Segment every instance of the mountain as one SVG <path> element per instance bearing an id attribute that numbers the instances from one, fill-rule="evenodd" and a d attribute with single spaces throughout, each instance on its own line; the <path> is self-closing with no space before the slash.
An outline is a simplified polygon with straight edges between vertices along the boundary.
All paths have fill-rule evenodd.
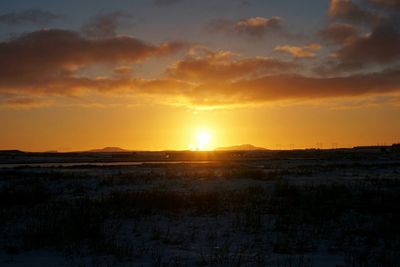
<path id="1" fill-rule="evenodd" d="M 23 154 L 26 153 L 20 150 L 0 150 L 0 153 L 3 154 Z"/>
<path id="2" fill-rule="evenodd" d="M 257 147 L 250 144 L 244 144 L 242 145 L 233 146 L 227 147 L 223 147 L 217 148 L 214 150 L 219 151 L 233 151 L 231 150 L 240 151 L 246 151 L 263 150 L 268 150 L 265 148 L 261 147 Z"/>
<path id="3" fill-rule="evenodd" d="M 99 149 L 95 149 L 86 151 L 86 152 L 103 153 L 108 153 L 125 152 L 130 152 L 129 150 L 123 149 L 119 147 L 104 147 L 106 148 Z"/>

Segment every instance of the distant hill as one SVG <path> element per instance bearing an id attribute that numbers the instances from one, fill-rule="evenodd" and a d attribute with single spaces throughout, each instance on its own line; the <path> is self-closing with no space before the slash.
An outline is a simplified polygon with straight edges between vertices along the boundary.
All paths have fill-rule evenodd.
<path id="1" fill-rule="evenodd" d="M 23 154 L 26 153 L 20 150 L 0 150 L 0 153 L 5 154 Z"/>
<path id="2" fill-rule="evenodd" d="M 99 149 L 95 149 L 86 151 L 86 152 L 101 153 L 108 153 L 125 152 L 130 152 L 129 150 L 123 149 L 119 147 L 104 147 L 106 148 Z"/>
<path id="3" fill-rule="evenodd" d="M 214 149 L 217 151 L 246 151 L 263 150 L 268 150 L 265 148 L 261 147 L 257 147 L 250 144 L 245 144 L 241 145 L 226 147 L 222 147 Z"/>

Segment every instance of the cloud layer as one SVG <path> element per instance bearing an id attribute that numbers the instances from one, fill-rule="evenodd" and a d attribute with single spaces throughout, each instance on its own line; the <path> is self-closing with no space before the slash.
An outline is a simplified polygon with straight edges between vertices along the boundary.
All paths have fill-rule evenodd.
<path id="1" fill-rule="evenodd" d="M 127 94 L 137 96 L 152 96 L 156 101 L 182 105 L 208 107 L 262 103 L 276 101 L 302 101 L 323 98 L 341 98 L 400 94 L 400 31 L 395 20 L 398 1 L 386 0 L 367 0 L 361 5 L 349 0 L 332 0 L 326 26 L 306 41 L 299 39 L 289 40 L 266 51 L 266 56 L 243 55 L 227 50 L 213 50 L 205 45 L 197 45 L 179 42 L 170 42 L 154 44 L 128 36 L 118 36 L 117 30 L 123 20 L 130 17 L 121 12 L 99 14 L 82 26 L 80 32 L 70 30 L 52 29 L 34 31 L 0 43 L 0 103 L 19 106 L 36 105 L 48 97 L 92 94 Z M 277 36 L 289 36 L 280 17 L 269 17 L 256 16 L 242 19 L 216 19 L 207 25 L 209 31 L 231 34 L 258 40 L 257 44 L 264 43 Z M 137 65 L 150 58 L 155 59 L 170 55 L 180 56 L 169 61 L 154 78 L 144 78 L 135 72 Z M 171 4 L 176 1 L 157 1 L 160 5 Z M 290 41 L 300 42 L 306 45 L 297 45 Z M 301 58 L 313 58 L 306 61 Z"/>
<path id="2" fill-rule="evenodd" d="M 39 92 L 51 92 L 55 94 L 69 92 L 74 88 L 81 86 L 85 87 L 94 80 L 89 76 L 84 76 L 78 71 L 91 66 L 101 64 L 135 63 L 151 57 L 157 57 L 172 54 L 187 46 L 182 43 L 166 43 L 159 45 L 155 45 L 130 37 L 118 37 L 99 39 L 87 39 L 75 32 L 64 30 L 40 30 L 19 37 L 9 41 L 0 43 L 0 91 L 7 90 Z"/>
<path id="3" fill-rule="evenodd" d="M 177 62 L 167 70 L 168 76 L 178 79 L 193 82 L 224 81 L 229 80 L 233 80 L 241 78 L 248 78 L 279 72 L 287 72 L 296 68 L 296 64 L 292 62 L 288 62 L 264 57 L 242 58 L 228 51 L 219 51 L 215 52 L 206 50 L 199 54 L 191 54 L 184 59 Z"/>

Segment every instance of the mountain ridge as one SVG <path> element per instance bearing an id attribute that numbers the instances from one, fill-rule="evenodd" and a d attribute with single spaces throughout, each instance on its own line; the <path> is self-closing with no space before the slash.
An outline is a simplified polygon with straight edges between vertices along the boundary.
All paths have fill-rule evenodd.
<path id="1" fill-rule="evenodd" d="M 240 151 L 238 150 L 247 151 L 264 150 L 269 150 L 263 147 L 259 147 L 249 144 L 241 144 L 243 145 L 238 145 L 225 147 L 221 147 L 214 149 L 217 151 Z"/>
<path id="2" fill-rule="evenodd" d="M 130 152 L 130 150 L 125 149 L 118 147 L 106 147 L 99 149 L 95 149 L 84 151 L 84 152 L 101 153 L 107 153 L 124 152 Z"/>

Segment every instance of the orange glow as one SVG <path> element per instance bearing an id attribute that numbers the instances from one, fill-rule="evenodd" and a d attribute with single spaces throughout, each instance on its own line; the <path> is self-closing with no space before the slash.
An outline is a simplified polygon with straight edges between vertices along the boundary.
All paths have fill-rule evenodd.
<path id="1" fill-rule="evenodd" d="M 397 112 L 390 108 L 381 108 L 333 109 L 320 105 L 253 107 L 222 110 L 199 111 L 195 113 L 182 111 L 181 107 L 155 106 L 149 111 L 147 106 L 139 105 L 134 107 L 116 107 L 108 110 L 94 107 L 33 109 L 29 110 L 30 117 L 24 116 L 26 110 L 4 109 L 0 113 L 0 121 L 5 125 L 11 125 L 0 132 L 0 148 L 5 149 L 20 149 L 30 151 L 45 151 L 49 150 L 66 151 L 84 150 L 111 146 L 134 150 L 199 150 L 204 149 L 211 150 L 215 148 L 249 143 L 254 145 L 272 149 L 282 149 L 316 147 L 316 143 L 323 143 L 322 148 L 330 148 L 335 144 L 339 147 L 346 147 L 384 143 L 390 144 L 399 141 L 400 131 Z M 209 133 L 210 137 L 197 137 L 208 135 L 199 134 L 204 131 Z M 369 119 L 365 121 L 366 113 Z"/>

